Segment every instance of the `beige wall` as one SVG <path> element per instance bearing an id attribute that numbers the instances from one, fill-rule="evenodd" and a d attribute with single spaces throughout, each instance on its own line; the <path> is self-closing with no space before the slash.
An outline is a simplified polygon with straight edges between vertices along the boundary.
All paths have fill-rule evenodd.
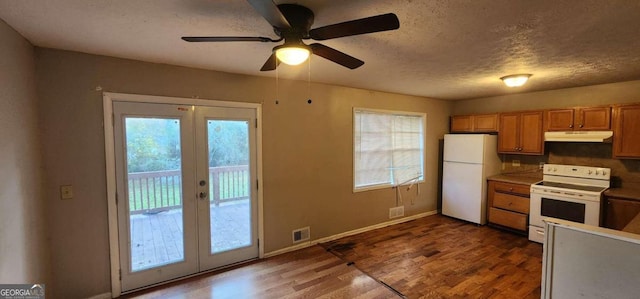
<path id="1" fill-rule="evenodd" d="M 580 106 L 590 106 L 605 105 L 613 103 L 621 103 L 640 102 L 640 80 L 589 86 L 546 91 L 526 93 L 458 101 L 454 102 L 453 113 L 457 115 L 480 113 L 488 113 L 512 111 L 544 109 Z"/>
<path id="2" fill-rule="evenodd" d="M 49 287 L 49 261 L 45 212 L 46 206 L 42 193 L 41 162 L 36 100 L 34 50 L 29 43 L 0 19 L 0 85 L 0 283 L 44 283 Z"/>
<path id="3" fill-rule="evenodd" d="M 388 208 L 395 206 L 395 192 L 389 189 L 352 194 L 352 107 L 362 107 L 423 112 L 427 113 L 426 162 L 426 182 L 420 186 L 422 193 L 418 196 L 415 189 L 405 194 L 405 214 L 409 216 L 435 210 L 438 196 L 438 167 L 439 141 L 448 130 L 448 121 L 452 102 L 319 84 L 311 84 L 312 104 L 308 104 L 307 82 L 280 80 L 279 104 L 275 103 L 275 79 L 231 74 L 48 49 L 36 48 L 39 104 L 43 112 L 41 117 L 46 171 L 45 199 L 50 202 L 52 250 L 52 267 L 55 272 L 54 286 L 60 289 L 60 297 L 88 296 L 110 291 L 109 257 L 102 115 L 102 92 L 95 89 L 100 86 L 103 91 L 155 95 L 263 103 L 263 112 L 264 206 L 265 253 L 291 246 L 291 230 L 310 225 L 313 239 L 320 238 L 388 221 Z M 74 185 L 75 199 L 64 201 L 58 200 L 58 187 L 66 184 Z"/>

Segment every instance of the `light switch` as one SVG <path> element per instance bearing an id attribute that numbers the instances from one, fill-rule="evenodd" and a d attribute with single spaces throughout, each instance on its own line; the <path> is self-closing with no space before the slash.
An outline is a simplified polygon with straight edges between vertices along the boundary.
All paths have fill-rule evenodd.
<path id="1" fill-rule="evenodd" d="M 60 191 L 61 199 L 65 200 L 68 199 L 72 199 L 73 197 L 73 189 L 72 185 L 64 185 L 60 186 Z"/>

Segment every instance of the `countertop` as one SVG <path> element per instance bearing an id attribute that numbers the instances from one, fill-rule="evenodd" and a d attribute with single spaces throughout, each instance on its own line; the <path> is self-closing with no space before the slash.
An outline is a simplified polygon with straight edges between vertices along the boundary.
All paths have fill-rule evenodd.
<path id="1" fill-rule="evenodd" d="M 613 187 L 615 188 L 610 188 L 604 192 L 604 195 L 608 197 L 613 197 L 626 199 L 640 201 L 640 187 Z"/>
<path id="2" fill-rule="evenodd" d="M 506 173 L 500 174 L 486 178 L 489 180 L 498 181 L 509 183 L 520 184 L 524 184 L 529 185 L 538 182 L 542 180 L 542 172 L 537 171 L 535 172 L 524 172 Z"/>

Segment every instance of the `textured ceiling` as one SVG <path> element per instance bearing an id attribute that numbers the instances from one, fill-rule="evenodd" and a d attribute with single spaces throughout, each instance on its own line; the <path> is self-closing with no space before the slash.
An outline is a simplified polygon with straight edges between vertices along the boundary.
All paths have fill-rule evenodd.
<path id="1" fill-rule="evenodd" d="M 316 56 L 311 61 L 311 81 L 338 85 L 445 99 L 463 99 L 624 81 L 640 79 L 640 0 L 408 0 L 290 1 L 282 0 L 275 3 L 295 3 L 309 7 L 315 14 L 315 22 L 312 28 L 393 11 L 400 19 L 400 30 L 328 40 L 321 42 L 365 61 L 365 65 L 355 70 L 350 70 Z M 181 40 L 181 36 L 215 35 L 276 37 L 270 26 L 247 1 L 237 0 L 0 0 L 0 18 L 37 46 L 252 75 L 275 77 L 276 72 L 259 72 L 275 43 L 188 43 Z M 534 77 L 522 88 L 505 88 L 498 77 L 515 73 L 531 73 Z M 281 67 L 277 70 L 280 78 L 307 80 L 309 65 Z"/>

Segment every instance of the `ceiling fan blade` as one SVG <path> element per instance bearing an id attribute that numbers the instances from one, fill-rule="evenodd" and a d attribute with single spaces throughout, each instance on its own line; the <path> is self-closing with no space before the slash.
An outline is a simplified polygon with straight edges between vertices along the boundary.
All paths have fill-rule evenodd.
<path id="1" fill-rule="evenodd" d="M 226 37 L 220 36 L 216 37 L 182 37 L 182 40 L 189 42 L 255 42 L 253 41 L 260 42 L 276 42 L 282 40 L 274 40 L 270 38 L 266 37 L 240 37 L 228 36 Z"/>
<path id="2" fill-rule="evenodd" d="M 386 14 L 360 19 L 345 22 L 326 26 L 313 29 L 309 31 L 310 37 L 315 40 L 324 40 L 342 37 L 391 30 L 399 29 L 399 20 L 396 15 L 392 13 Z"/>
<path id="3" fill-rule="evenodd" d="M 280 63 L 275 54 L 276 53 L 272 53 L 260 70 L 261 71 L 270 71 L 275 70 Z"/>
<path id="4" fill-rule="evenodd" d="M 278 8 L 276 4 L 271 0 L 247 0 L 254 8 L 256 10 L 267 20 L 269 24 L 276 28 L 283 29 L 287 29 L 291 28 L 291 26 L 285 17 Z"/>
<path id="5" fill-rule="evenodd" d="M 354 69 L 363 66 L 364 62 L 356 58 L 344 53 L 327 46 L 317 43 L 309 45 L 312 49 L 313 54 L 317 55 L 341 65 L 350 69 Z"/>

